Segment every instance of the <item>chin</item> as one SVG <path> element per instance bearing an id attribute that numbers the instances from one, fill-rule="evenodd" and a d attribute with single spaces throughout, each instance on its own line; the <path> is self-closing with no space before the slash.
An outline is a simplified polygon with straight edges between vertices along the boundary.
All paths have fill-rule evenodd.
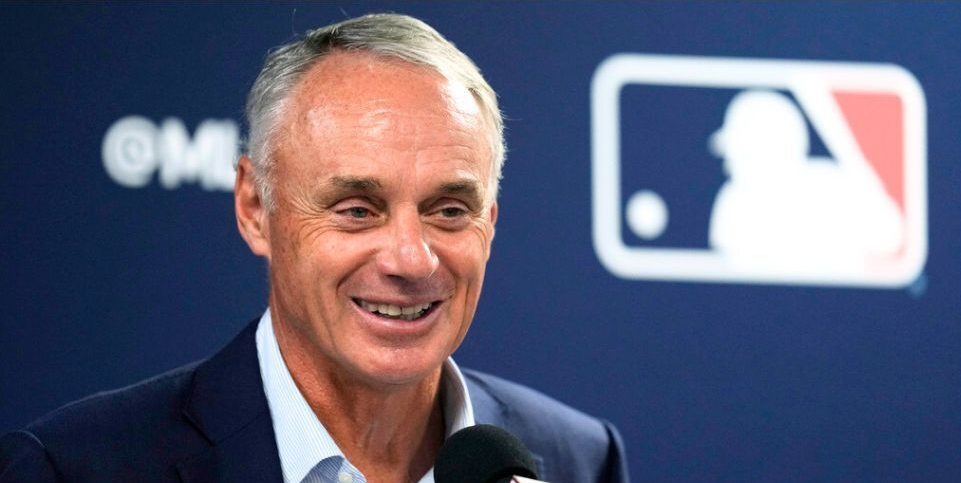
<path id="1" fill-rule="evenodd" d="M 375 383 L 396 386 L 407 386 L 416 384 L 438 373 L 447 357 L 428 357 L 424 355 L 413 355 L 403 350 L 398 350 L 387 357 L 368 362 L 366 369 L 362 371 L 365 377 Z"/>

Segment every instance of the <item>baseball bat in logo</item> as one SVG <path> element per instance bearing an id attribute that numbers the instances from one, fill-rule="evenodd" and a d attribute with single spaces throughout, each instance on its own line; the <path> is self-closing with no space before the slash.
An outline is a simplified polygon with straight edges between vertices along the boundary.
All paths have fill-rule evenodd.
<path id="1" fill-rule="evenodd" d="M 907 286 L 921 274 L 927 255 L 925 100 L 919 83 L 908 71 L 896 65 L 882 64 L 626 54 L 617 54 L 600 63 L 592 80 L 592 223 L 594 248 L 602 265 L 615 275 L 627 279 L 718 282 L 891 287 Z"/>

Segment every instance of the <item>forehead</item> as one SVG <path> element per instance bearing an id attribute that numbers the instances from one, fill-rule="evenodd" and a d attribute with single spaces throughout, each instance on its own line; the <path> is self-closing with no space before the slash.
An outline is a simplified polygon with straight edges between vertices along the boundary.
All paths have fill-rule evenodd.
<path id="1" fill-rule="evenodd" d="M 450 81 L 439 73 L 429 68 L 401 60 L 358 51 L 334 50 L 309 68 L 293 91 L 291 96 L 314 105 L 319 104 L 334 105 L 361 100 L 376 102 L 390 99 L 396 102 L 406 100 L 410 104 L 423 107 L 431 106 L 432 101 L 441 101 L 442 105 L 433 107 L 442 107 L 466 114 L 476 114 L 479 110 L 476 101 L 462 84 Z"/>
<path id="2" fill-rule="evenodd" d="M 292 91 L 280 121 L 277 143 L 278 165 L 287 164 L 299 159 L 303 169 L 321 168 L 329 175 L 335 175 L 338 167 L 364 168 L 364 161 L 374 169 L 376 164 L 413 161 L 438 167 L 447 159 L 455 169 L 469 168 L 483 178 L 489 179 L 491 154 L 488 138 L 488 127 L 474 97 L 462 84 L 454 82 L 426 68 L 402 61 L 381 58 L 368 53 L 335 51 L 310 68 Z"/>
<path id="3" fill-rule="evenodd" d="M 384 127 L 391 123 L 398 127 L 413 127 L 420 123 L 433 123 L 439 127 L 449 127 L 469 130 L 482 127 L 483 119 L 477 102 L 466 87 L 424 67 L 398 60 L 382 58 L 370 53 L 334 51 L 309 69 L 292 92 L 286 106 L 286 112 L 281 121 L 281 128 L 294 135 L 299 134 L 298 130 L 314 130 L 339 127 L 353 123 L 360 127 Z"/>

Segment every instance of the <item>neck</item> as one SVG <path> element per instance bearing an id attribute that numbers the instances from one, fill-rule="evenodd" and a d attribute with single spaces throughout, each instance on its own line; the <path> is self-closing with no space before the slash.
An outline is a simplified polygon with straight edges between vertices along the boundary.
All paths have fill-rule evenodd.
<path id="1" fill-rule="evenodd" d="M 348 374 L 318 354 L 296 331 L 274 317 L 273 327 L 282 356 L 298 388 L 320 421 L 349 461 L 367 476 L 368 481 L 399 482 L 416 481 L 431 468 L 444 439 L 444 423 L 439 394 L 441 368 L 421 380 L 405 385 L 372 384 Z"/>

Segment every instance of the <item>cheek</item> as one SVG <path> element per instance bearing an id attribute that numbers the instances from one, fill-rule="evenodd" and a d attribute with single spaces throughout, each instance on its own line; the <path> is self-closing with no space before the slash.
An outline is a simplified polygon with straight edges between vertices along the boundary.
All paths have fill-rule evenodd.
<path id="1" fill-rule="evenodd" d="M 466 233 L 443 236 L 438 239 L 439 243 L 434 243 L 434 251 L 444 264 L 461 283 L 466 282 L 473 284 L 475 278 L 482 278 L 489 251 L 489 238 L 477 232 Z"/>
<path id="2" fill-rule="evenodd" d="M 324 254 L 335 253 L 341 253 L 350 248 L 349 243 L 337 236 L 336 230 L 327 221 L 320 217 L 292 216 L 286 216 L 278 219 L 278 223 L 273 223 L 271 227 L 277 227 L 277 233 L 271 233 L 278 242 L 274 255 L 285 259 L 295 266 L 304 265 L 304 269 L 323 261 Z"/>
<path id="3" fill-rule="evenodd" d="M 453 233 L 445 233 L 446 237 L 441 243 L 437 243 L 435 251 L 442 263 L 447 269 L 453 279 L 453 283 L 456 288 L 458 301 L 456 306 L 451 308 L 458 308 L 460 313 L 457 317 L 464 317 L 463 326 L 460 330 L 460 338 L 465 333 L 475 310 L 480 295 L 489 253 L 490 239 L 490 230 L 474 229 L 468 231 Z"/>
<path id="4" fill-rule="evenodd" d="M 297 299 L 291 301 L 299 305 L 308 300 L 303 293 L 316 289 L 321 274 L 331 271 L 330 262 L 324 253 L 338 253 L 338 246 L 328 246 L 332 242 L 323 235 L 324 231 L 320 224 L 284 217 L 272 224 L 272 237 L 275 242 L 271 246 L 271 269 L 273 273 L 272 282 L 279 285 L 280 293 L 286 293 Z"/>

